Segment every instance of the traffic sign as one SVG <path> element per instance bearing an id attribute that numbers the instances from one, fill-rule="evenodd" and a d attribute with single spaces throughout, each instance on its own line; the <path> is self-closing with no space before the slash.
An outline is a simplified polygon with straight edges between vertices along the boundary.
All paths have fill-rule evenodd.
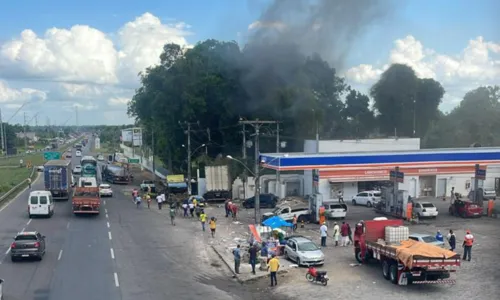
<path id="1" fill-rule="evenodd" d="M 138 164 L 140 163 L 140 159 L 130 158 L 128 158 L 128 163 L 134 164 Z"/>
<path id="2" fill-rule="evenodd" d="M 395 170 L 391 170 L 390 173 L 390 179 L 391 181 L 395 181 L 399 183 L 403 183 L 404 181 L 404 173 L 402 172 L 396 172 Z"/>
<path id="3" fill-rule="evenodd" d="M 486 169 L 476 169 L 475 176 L 477 179 L 481 180 L 485 180 L 486 176 Z"/>
<path id="4" fill-rule="evenodd" d="M 61 159 L 61 156 L 60 152 L 44 152 L 44 156 L 45 160 L 56 160 Z"/>

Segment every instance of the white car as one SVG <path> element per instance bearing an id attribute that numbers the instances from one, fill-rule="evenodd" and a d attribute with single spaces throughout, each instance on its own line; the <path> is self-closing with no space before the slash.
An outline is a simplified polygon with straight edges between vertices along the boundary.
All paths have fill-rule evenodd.
<path id="1" fill-rule="evenodd" d="M 379 191 L 365 191 L 359 193 L 355 196 L 353 197 L 352 202 L 353 205 L 363 205 L 368 207 L 372 207 L 381 200 L 381 192 Z"/>
<path id="2" fill-rule="evenodd" d="M 113 192 L 110 185 L 108 184 L 100 184 L 99 187 L 99 192 L 101 197 L 112 197 L 113 193 Z"/>
<path id="3" fill-rule="evenodd" d="M 76 151 L 75 156 L 77 157 L 81 157 L 82 155 L 81 151 Z"/>
<path id="4" fill-rule="evenodd" d="M 348 209 L 346 204 L 345 203 L 331 202 L 324 202 L 323 204 L 325 207 L 326 215 L 328 218 L 335 219 L 343 219 L 346 217 L 347 211 Z"/>
<path id="5" fill-rule="evenodd" d="M 73 169 L 73 174 L 77 175 L 81 174 L 82 170 L 82 168 L 79 164 L 77 167 L 76 165 Z"/>
<path id="6" fill-rule="evenodd" d="M 438 210 L 434 204 L 429 202 L 415 202 L 413 207 L 413 211 L 417 214 L 419 218 L 425 217 L 430 218 L 436 218 L 438 215 Z"/>
<path id="7" fill-rule="evenodd" d="M 102 155 L 98 155 L 97 158 L 98 161 L 104 161 L 104 156 Z"/>
<path id="8" fill-rule="evenodd" d="M 427 234 L 422 234 L 414 233 L 409 235 L 409 239 L 433 245 L 441 248 L 445 248 L 445 244 L 444 241 L 438 241 L 435 236 L 434 236 Z"/>

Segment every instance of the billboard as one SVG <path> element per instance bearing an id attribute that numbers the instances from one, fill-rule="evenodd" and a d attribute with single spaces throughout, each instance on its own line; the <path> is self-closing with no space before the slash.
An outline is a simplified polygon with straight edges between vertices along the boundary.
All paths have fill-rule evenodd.
<path id="1" fill-rule="evenodd" d="M 121 141 L 124 142 L 132 142 L 132 136 L 133 138 L 132 131 L 129 129 L 124 129 L 126 130 L 122 130 L 121 137 Z"/>
<path id="2" fill-rule="evenodd" d="M 184 176 L 183 174 L 180 174 L 176 175 L 168 175 L 166 176 L 167 180 L 167 182 L 172 183 L 178 183 L 185 182 Z"/>
<path id="3" fill-rule="evenodd" d="M 132 138 L 133 146 L 142 146 L 142 129 L 140 128 L 133 128 L 131 132 L 132 132 Z"/>

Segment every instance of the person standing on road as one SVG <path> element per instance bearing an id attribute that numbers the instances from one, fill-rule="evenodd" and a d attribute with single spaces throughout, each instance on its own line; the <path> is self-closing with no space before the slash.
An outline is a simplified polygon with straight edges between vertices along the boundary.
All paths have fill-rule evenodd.
<path id="1" fill-rule="evenodd" d="M 349 223 L 345 223 L 347 224 L 348 232 L 348 244 L 355 244 L 353 243 L 352 234 L 352 228 L 351 228 Z"/>
<path id="2" fill-rule="evenodd" d="M 191 217 L 194 217 L 194 211 L 195 207 L 193 203 L 194 202 L 191 202 L 187 205 L 189 205 L 189 209 Z"/>
<path id="3" fill-rule="evenodd" d="M 205 210 L 201 210 L 200 215 L 200 220 L 202 228 L 202 231 L 205 232 L 205 228 L 206 220 L 207 217 L 204 211 Z"/>
<path id="4" fill-rule="evenodd" d="M 188 204 L 186 199 L 182 205 L 183 210 L 184 212 L 183 216 L 186 217 L 188 217 Z"/>
<path id="5" fill-rule="evenodd" d="M 140 208 L 141 204 L 141 197 L 138 195 L 136 198 L 135 203 L 136 201 L 136 207 L 139 208 Z"/>
<path id="6" fill-rule="evenodd" d="M 145 200 L 147 203 L 148 209 L 150 209 L 151 197 L 149 193 L 148 192 L 145 196 Z"/>
<path id="7" fill-rule="evenodd" d="M 340 190 L 339 189 L 338 194 L 339 203 L 345 203 L 343 197 L 343 192 L 344 191 Z"/>
<path id="8" fill-rule="evenodd" d="M 215 237 L 216 227 L 216 219 L 215 217 L 211 217 L 210 221 L 209 222 L 209 226 L 211 231 L 211 235 L 213 239 Z"/>
<path id="9" fill-rule="evenodd" d="M 163 203 L 162 195 L 158 195 L 156 198 L 158 206 L 158 209 L 161 210 L 162 208 L 162 201 Z"/>
<path id="10" fill-rule="evenodd" d="M 227 199 L 225 202 L 225 207 L 226 219 L 229 215 L 230 213 L 230 205 L 231 203 L 230 199 Z"/>
<path id="11" fill-rule="evenodd" d="M 136 200 L 138 196 L 138 191 L 135 187 L 132 192 L 133 201 L 137 201 Z"/>
<path id="12" fill-rule="evenodd" d="M 435 237 L 437 241 L 444 242 L 444 237 L 441 233 L 440 230 L 438 230 L 436 235 Z"/>
<path id="13" fill-rule="evenodd" d="M 340 229 L 342 239 L 341 244 L 342 247 L 348 246 L 347 245 L 349 241 L 349 237 L 348 239 L 349 232 L 348 225 L 344 222 L 342 222 L 342 225 Z"/>
<path id="14" fill-rule="evenodd" d="M 338 246 L 339 242 L 340 233 L 340 229 L 339 225 L 335 222 L 334 224 L 333 231 L 333 235 L 335 243 L 335 246 Z"/>
<path id="15" fill-rule="evenodd" d="M 474 237 L 473 236 L 468 229 L 464 238 L 463 247 L 464 249 L 463 260 L 466 260 L 471 261 L 471 252 L 474 241 Z"/>
<path id="16" fill-rule="evenodd" d="M 450 250 L 453 251 L 455 251 L 456 245 L 456 237 L 453 231 L 454 230 L 449 230 L 449 232 L 447 236 L 447 240 L 450 246 Z"/>
<path id="17" fill-rule="evenodd" d="M 293 226 L 293 232 L 296 232 L 297 228 L 297 216 L 295 215 L 294 214 L 292 222 Z"/>
<path id="18" fill-rule="evenodd" d="M 28 178 L 27 180 L 29 189 L 31 189 L 31 182 L 32 184 L 31 178 Z"/>
<path id="19" fill-rule="evenodd" d="M 271 287 L 277 285 L 277 273 L 279 269 L 280 265 L 279 261 L 275 254 L 272 254 L 272 258 L 269 260 L 268 265 L 268 270 L 270 271 Z"/>
<path id="20" fill-rule="evenodd" d="M 240 261 L 241 261 L 240 245 L 238 244 L 236 248 L 234 250 L 233 248 L 234 264 L 235 273 L 238 274 L 239 274 Z"/>
<path id="21" fill-rule="evenodd" d="M 170 207 L 170 212 L 169 212 L 171 220 L 171 225 L 175 226 L 176 225 L 175 222 L 175 217 L 176 213 L 175 208 Z"/>
<path id="22" fill-rule="evenodd" d="M 257 261 L 257 255 L 259 251 L 259 250 L 255 241 L 248 251 L 250 256 L 249 261 L 252 268 L 252 274 L 254 274 L 255 276 L 256 272 L 255 269 Z"/>
<path id="23" fill-rule="evenodd" d="M 233 220 L 237 220 L 237 218 L 238 206 L 236 204 L 232 204 L 231 207 L 231 211 L 233 218 Z"/>
<path id="24" fill-rule="evenodd" d="M 321 227 L 320 226 L 321 243 L 321 247 L 326 247 L 327 231 L 326 221 L 325 223 L 324 221 Z"/>

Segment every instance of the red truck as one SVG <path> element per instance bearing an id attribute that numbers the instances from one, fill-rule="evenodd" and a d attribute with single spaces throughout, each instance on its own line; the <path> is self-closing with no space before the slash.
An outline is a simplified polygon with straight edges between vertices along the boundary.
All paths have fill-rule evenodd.
<path id="1" fill-rule="evenodd" d="M 100 214 L 100 204 L 101 202 L 99 192 L 99 187 L 76 187 L 72 198 L 73 212 L 75 214 Z"/>
<path id="2" fill-rule="evenodd" d="M 437 284 L 441 283 L 454 284 L 456 280 L 450 279 L 451 273 L 456 272 L 460 264 L 460 255 L 448 250 L 429 244 L 410 240 L 402 241 L 398 244 L 387 244 L 385 241 L 385 234 L 387 226 L 396 227 L 403 226 L 403 220 L 374 220 L 360 223 L 356 225 L 354 238 L 355 254 L 356 260 L 360 263 L 375 261 L 381 262 L 382 268 L 382 276 L 393 283 L 398 285 L 421 284 Z"/>

